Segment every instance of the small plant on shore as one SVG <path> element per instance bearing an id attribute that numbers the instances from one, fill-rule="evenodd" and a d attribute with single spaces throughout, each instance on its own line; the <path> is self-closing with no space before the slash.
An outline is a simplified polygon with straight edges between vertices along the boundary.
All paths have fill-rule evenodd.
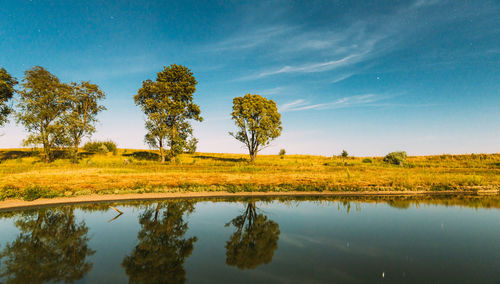
<path id="1" fill-rule="evenodd" d="M 399 165 L 403 165 L 407 158 L 407 153 L 404 151 L 398 151 L 396 152 L 392 152 L 388 154 L 384 157 L 383 161 L 390 164 Z"/>
<path id="2" fill-rule="evenodd" d="M 285 149 L 281 149 L 279 152 L 279 155 L 281 159 L 283 159 L 286 153 L 286 150 Z"/>

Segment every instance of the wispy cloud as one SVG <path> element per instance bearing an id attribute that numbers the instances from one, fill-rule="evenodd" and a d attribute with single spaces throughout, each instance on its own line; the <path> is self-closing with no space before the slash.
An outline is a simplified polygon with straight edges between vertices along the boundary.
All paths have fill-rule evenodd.
<path id="1" fill-rule="evenodd" d="M 363 54 L 352 54 L 342 58 L 328 61 L 326 62 L 322 62 L 309 64 L 298 66 L 286 66 L 274 71 L 269 71 L 263 72 L 257 75 L 257 77 L 263 77 L 283 73 L 295 73 L 300 72 L 302 73 L 321 72 L 333 69 L 337 67 L 343 66 L 352 62 L 359 58 Z"/>
<path id="2" fill-rule="evenodd" d="M 286 89 L 283 87 L 276 87 L 274 88 L 266 89 L 258 91 L 256 93 L 264 96 L 275 95 L 281 94 Z"/>
<path id="3" fill-rule="evenodd" d="M 447 24 L 457 20 L 458 15 L 452 10 L 449 14 L 444 14 L 434 11 L 428 11 L 428 7 L 454 5 L 460 11 L 465 9 L 462 5 L 446 0 L 415 0 L 405 5 L 401 5 L 386 13 L 375 14 L 338 25 L 312 29 L 305 24 L 291 26 L 284 21 L 279 25 L 274 24 L 266 28 L 260 28 L 254 31 L 237 30 L 234 34 L 208 48 L 209 51 L 220 51 L 235 52 L 233 59 L 253 57 L 258 62 L 265 62 L 259 66 L 255 66 L 255 71 L 233 80 L 239 81 L 254 80 L 275 76 L 281 76 L 295 74 L 308 74 L 325 72 L 356 73 L 356 69 L 361 68 L 365 65 L 379 62 L 381 58 L 396 50 L 406 48 L 408 44 L 412 44 L 416 35 L 424 34 L 439 25 Z M 425 16 L 425 22 L 416 20 Z"/>
<path id="4" fill-rule="evenodd" d="M 340 98 L 334 101 L 324 103 L 312 104 L 307 101 L 303 99 L 299 99 L 279 106 L 279 110 L 282 112 L 300 111 L 309 110 L 320 110 L 340 108 L 367 105 L 381 100 L 387 97 L 374 94 L 365 94 L 361 95 L 351 96 Z"/>
<path id="5" fill-rule="evenodd" d="M 418 0 L 413 3 L 412 7 L 417 8 L 439 4 L 446 1 L 440 0 Z"/>
<path id="6" fill-rule="evenodd" d="M 233 36 L 229 38 L 205 47 L 204 46 L 204 51 L 212 52 L 231 51 L 238 51 L 255 48 L 263 45 L 271 41 L 271 39 L 281 36 L 295 30 L 295 27 L 288 26 L 282 25 L 274 26 L 261 28 L 251 32 L 245 33 L 240 32 L 237 36 Z"/>

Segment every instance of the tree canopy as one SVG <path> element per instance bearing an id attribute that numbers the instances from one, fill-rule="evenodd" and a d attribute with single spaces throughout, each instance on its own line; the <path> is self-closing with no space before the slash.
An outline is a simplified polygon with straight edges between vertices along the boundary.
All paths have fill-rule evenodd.
<path id="1" fill-rule="evenodd" d="M 18 92 L 20 96 L 18 105 L 17 122 L 23 124 L 30 135 L 24 140 L 24 145 L 42 145 L 46 162 L 50 162 L 53 158 L 53 151 L 54 147 L 73 146 L 75 150 L 75 158 L 82 137 L 91 135 L 95 130 L 96 117 L 98 113 L 105 109 L 99 101 L 104 99 L 105 95 L 98 86 L 89 82 L 63 84 L 59 79 L 44 68 L 39 66 L 35 66 L 25 72 L 21 90 Z"/>
<path id="2" fill-rule="evenodd" d="M 18 122 L 22 123 L 30 134 L 24 142 L 27 145 L 43 145 L 46 163 L 52 159 L 52 147 L 59 146 L 67 144 L 63 116 L 70 106 L 68 101 L 70 90 L 69 86 L 61 83 L 57 77 L 42 67 L 36 66 L 31 69 L 25 71 L 25 78 L 23 79 L 22 88 L 19 92 L 20 98 L 18 106 L 19 110 L 17 117 Z"/>
<path id="3" fill-rule="evenodd" d="M 184 151 L 192 151 L 196 144 L 196 140 L 192 137 L 192 128 L 189 120 L 202 121 L 200 109 L 193 101 L 193 95 L 196 90 L 196 86 L 197 82 L 190 69 L 182 65 L 172 64 L 158 73 L 155 81 L 149 80 L 144 81 L 134 98 L 135 103 L 140 106 L 146 117 L 146 125 L 147 133 L 144 140 L 152 147 L 160 150 L 161 161 L 164 162 L 165 158 L 164 149 L 167 145 L 170 149 L 170 155 L 174 160 L 176 156 Z"/>
<path id="4" fill-rule="evenodd" d="M 10 106 L 8 105 L 8 101 L 12 99 L 15 92 L 14 86 L 18 84 L 17 80 L 8 73 L 5 68 L 0 68 L 0 128 L 7 122 L 7 118 L 9 114 L 10 114 L 12 110 Z"/>
<path id="5" fill-rule="evenodd" d="M 248 148 L 251 160 L 254 161 L 258 152 L 268 146 L 270 142 L 281 135 L 282 128 L 281 123 L 281 116 L 278 112 L 276 104 L 273 100 L 269 100 L 259 95 L 248 94 L 243 97 L 237 97 L 233 99 L 233 105 L 232 118 L 239 130 L 236 133 L 230 132 L 230 135 L 234 137 Z"/>
<path id="6" fill-rule="evenodd" d="M 98 113 L 106 109 L 104 106 L 99 104 L 100 101 L 105 99 L 105 93 L 100 90 L 98 86 L 87 81 L 83 82 L 77 83 L 71 83 L 71 91 L 68 97 L 69 103 L 69 111 L 64 120 L 67 129 L 69 141 L 74 147 L 75 155 L 78 151 L 78 148 L 81 142 L 81 139 L 85 136 L 89 136 L 95 132 L 95 123 L 98 121 L 96 117 Z"/>

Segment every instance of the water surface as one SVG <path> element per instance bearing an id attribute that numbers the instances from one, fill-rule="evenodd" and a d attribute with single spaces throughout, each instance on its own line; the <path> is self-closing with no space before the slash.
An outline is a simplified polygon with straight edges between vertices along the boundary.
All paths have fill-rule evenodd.
<path id="1" fill-rule="evenodd" d="M 257 282 L 318 283 L 344 282 L 357 283 L 389 282 L 398 283 L 455 283 L 459 282 L 500 283 L 500 196 L 429 197 L 349 197 L 339 198 L 325 197 L 244 199 L 200 199 L 88 204 L 0 212 L 0 283 L 41 283 L 64 282 L 91 283 L 182 283 L 186 282 L 245 283 Z M 121 215 L 109 206 L 122 210 Z"/>

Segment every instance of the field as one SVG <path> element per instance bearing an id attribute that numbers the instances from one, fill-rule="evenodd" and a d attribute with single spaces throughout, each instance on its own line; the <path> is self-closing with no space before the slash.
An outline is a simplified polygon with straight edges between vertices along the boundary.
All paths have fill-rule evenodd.
<path id="1" fill-rule="evenodd" d="M 189 192 L 212 191 L 243 192 L 302 191 L 464 191 L 500 190 L 500 154 L 445 155 L 409 157 L 407 162 L 402 166 L 386 164 L 382 161 L 382 157 L 350 157 L 344 160 L 340 157 L 309 156 L 303 155 L 287 155 L 282 158 L 276 155 L 260 155 L 255 163 L 248 162 L 248 155 L 203 153 L 183 154 L 175 162 L 159 163 L 155 151 L 120 149 L 115 154 L 93 155 L 82 152 L 78 163 L 73 163 L 68 159 L 60 158 L 49 164 L 44 163 L 37 153 L 27 149 L 0 149 L 0 199 L 13 198 L 32 200 L 42 197 L 56 197 L 95 194 L 145 193 L 152 192 Z"/>

